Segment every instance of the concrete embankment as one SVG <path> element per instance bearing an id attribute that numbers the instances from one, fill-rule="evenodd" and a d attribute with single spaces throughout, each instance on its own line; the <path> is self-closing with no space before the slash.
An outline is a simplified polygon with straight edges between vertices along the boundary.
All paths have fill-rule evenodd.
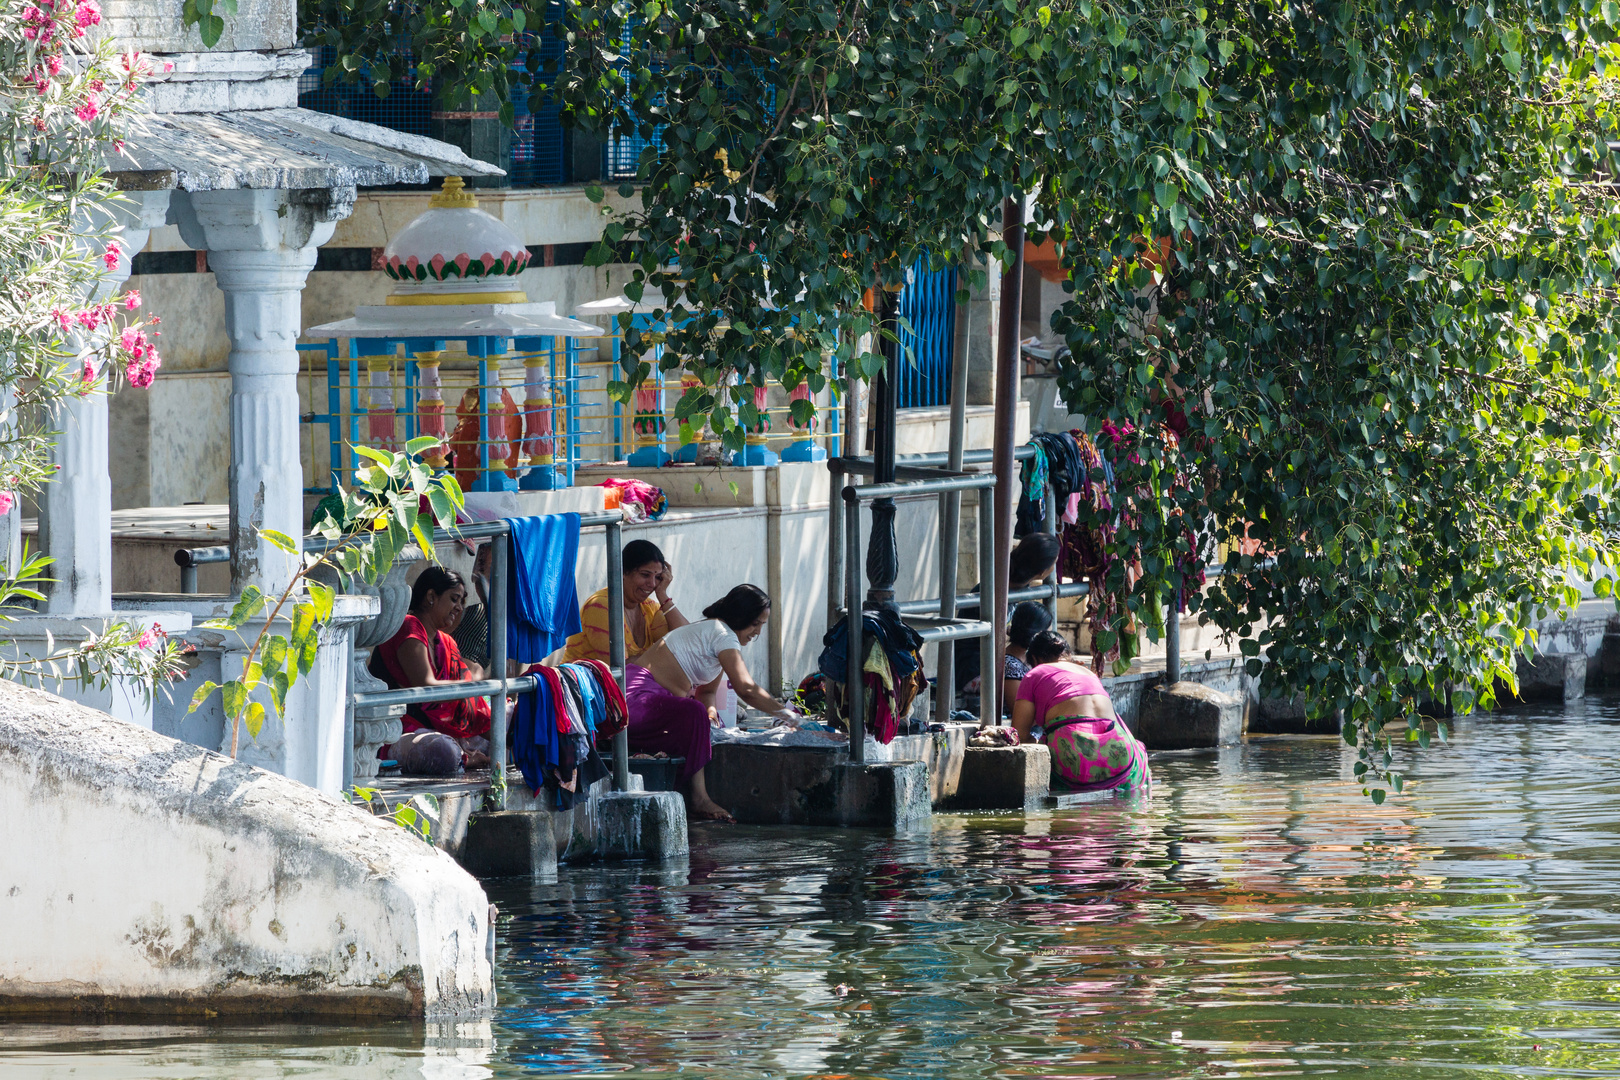
<path id="1" fill-rule="evenodd" d="M 293 781 L 38 691 L 0 681 L 0 814 L 9 834 L 0 863 L 0 1015 L 128 1013 L 171 1016 L 382 1016 L 441 1018 L 485 1013 L 494 1005 L 488 901 L 477 882 L 446 855 L 400 829 Z"/>

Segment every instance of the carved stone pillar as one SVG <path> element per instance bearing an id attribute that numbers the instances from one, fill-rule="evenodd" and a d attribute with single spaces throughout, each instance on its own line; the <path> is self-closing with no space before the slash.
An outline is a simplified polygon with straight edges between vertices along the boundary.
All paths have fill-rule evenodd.
<path id="1" fill-rule="evenodd" d="M 61 617 L 107 617 L 111 610 L 111 485 L 108 459 L 108 395 L 100 392 L 62 399 L 55 407 L 52 423 L 56 436 L 51 458 L 58 469 L 57 477 L 41 492 L 39 530 L 41 550 L 54 560 L 48 574 L 56 580 L 42 587 L 46 598 L 40 609 L 44 614 Z M 115 242 L 120 256 L 116 266 L 106 271 L 88 302 L 101 304 L 120 290 L 130 276 L 132 256 L 145 246 L 150 229 L 163 223 L 169 203 L 169 191 L 129 192 L 127 204 L 113 209 L 114 224 L 123 227 Z M 81 359 L 89 357 L 88 343 Z"/>
<path id="2" fill-rule="evenodd" d="M 208 262 L 224 295 L 226 327 L 232 343 L 227 363 L 231 378 L 231 449 L 229 487 L 232 592 L 238 594 L 251 584 L 271 596 L 281 593 L 296 572 L 298 557 L 262 540 L 259 530 L 271 528 L 297 540 L 303 532 L 302 471 L 298 436 L 297 341 L 301 331 L 301 292 L 315 261 L 317 247 L 331 237 L 336 221 L 352 210 L 354 191 L 287 191 L 241 189 L 177 194 L 171 215 L 188 245 L 208 251 Z"/>

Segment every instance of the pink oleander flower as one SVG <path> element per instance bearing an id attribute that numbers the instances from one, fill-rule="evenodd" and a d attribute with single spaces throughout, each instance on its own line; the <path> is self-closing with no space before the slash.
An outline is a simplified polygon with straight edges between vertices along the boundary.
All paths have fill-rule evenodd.
<path id="1" fill-rule="evenodd" d="M 145 629 L 140 636 L 137 643 L 139 648 L 143 649 L 149 649 L 163 636 L 161 629 L 154 625 Z"/>
<path id="2" fill-rule="evenodd" d="M 9 513 L 15 503 L 15 494 L 11 491 L 0 491 L 0 514 L 4 514 Z"/>
<path id="3" fill-rule="evenodd" d="M 102 258 L 108 270 L 116 270 L 119 264 L 120 256 L 120 250 L 115 243 L 107 249 Z"/>
<path id="4" fill-rule="evenodd" d="M 35 77 L 34 85 L 38 94 L 42 96 L 49 92 L 51 82 L 47 77 L 41 74 Z"/>
<path id="5" fill-rule="evenodd" d="M 75 21 L 79 27 L 85 28 L 99 24 L 102 20 L 101 10 L 97 0 L 80 0 L 75 11 Z"/>
<path id="6" fill-rule="evenodd" d="M 53 307 L 50 313 L 50 317 L 57 322 L 60 330 L 65 333 L 71 326 L 72 319 L 69 313 L 58 307 Z"/>
<path id="7" fill-rule="evenodd" d="M 97 93 L 105 92 L 105 84 L 102 79 L 96 78 L 89 83 L 90 89 Z"/>
<path id="8" fill-rule="evenodd" d="M 47 57 L 45 62 L 48 74 L 54 76 L 60 73 L 62 65 L 62 60 L 60 56 L 54 54 Z"/>
<path id="9" fill-rule="evenodd" d="M 46 124 L 43 118 L 37 117 L 33 120 L 33 125 L 36 130 L 42 132 L 46 130 Z"/>
<path id="10" fill-rule="evenodd" d="M 30 26 L 24 28 L 22 32 L 25 39 L 29 41 L 33 41 L 37 39 L 39 35 L 36 28 Z"/>
<path id="11" fill-rule="evenodd" d="M 96 366 L 91 359 L 84 360 L 81 375 L 81 383 L 87 385 L 93 383 L 97 377 Z"/>
<path id="12" fill-rule="evenodd" d="M 165 73 L 172 73 L 175 66 L 173 62 L 165 61 L 163 69 Z"/>
<path id="13" fill-rule="evenodd" d="M 124 296 L 123 301 L 126 310 L 133 311 L 141 307 L 142 301 L 139 291 L 135 290 L 130 290 Z"/>
<path id="14" fill-rule="evenodd" d="M 137 360 L 141 359 L 145 354 L 148 343 L 145 334 L 136 327 L 125 327 L 120 336 L 120 344 L 123 350 Z"/>
<path id="15" fill-rule="evenodd" d="M 75 110 L 75 116 L 82 122 L 88 124 L 99 114 L 100 108 L 96 100 L 92 98 L 87 100 Z M 109 263 L 109 269 L 116 269 L 116 254 L 112 256 L 113 261 Z"/>
<path id="16" fill-rule="evenodd" d="M 132 360 L 126 368 L 126 377 L 131 386 L 138 388 L 146 388 L 151 386 L 155 379 L 155 373 L 160 364 L 155 352 L 150 350 L 145 360 Z"/>
<path id="17" fill-rule="evenodd" d="M 121 154 L 124 152 L 125 144 L 123 140 L 114 140 L 113 144 L 115 152 Z"/>
<path id="18" fill-rule="evenodd" d="M 27 5 L 22 12 L 22 17 L 25 24 L 36 25 L 40 24 L 46 21 L 48 17 L 40 8 L 34 5 Z"/>

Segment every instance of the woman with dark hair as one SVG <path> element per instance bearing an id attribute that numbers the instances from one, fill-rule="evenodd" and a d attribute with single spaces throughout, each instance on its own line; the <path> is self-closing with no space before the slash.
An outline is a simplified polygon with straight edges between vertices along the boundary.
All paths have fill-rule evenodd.
<path id="1" fill-rule="evenodd" d="M 1027 651 L 1036 634 L 1051 628 L 1054 620 L 1044 605 L 1030 600 L 1016 605 L 1009 620 L 1003 668 L 1003 700 L 1010 707 L 1016 699 L 1021 682 L 1028 674 Z"/>
<path id="2" fill-rule="evenodd" d="M 1015 592 L 1042 583 L 1054 569 L 1060 549 L 1060 539 L 1052 533 L 1038 533 L 1026 535 L 1009 554 L 1009 592 Z M 981 638 L 959 639 L 954 646 L 954 682 L 958 691 L 968 695 L 976 694 L 980 674 Z M 979 618 L 980 604 L 963 604 L 957 611 L 958 618 Z M 982 583 L 973 587 L 973 592 L 979 593 Z M 1004 699 L 1010 709 L 1011 696 Z"/>
<path id="3" fill-rule="evenodd" d="M 672 567 L 658 547 L 649 541 L 637 538 L 624 547 L 622 556 L 625 659 L 634 659 L 675 629 L 687 625 L 688 621 L 667 593 L 673 578 Z M 566 641 L 564 660 L 568 662 L 590 659 L 610 663 L 608 590 L 604 587 L 587 598 L 581 609 L 582 630 Z"/>
<path id="4" fill-rule="evenodd" d="M 771 601 L 765 592 L 754 585 L 739 585 L 703 611 L 703 620 L 677 628 L 626 666 L 626 697 L 629 713 L 628 736 L 631 752 L 658 753 L 685 758 L 679 779 L 687 785 L 691 814 L 698 819 L 732 821 L 730 813 L 709 799 L 702 770 L 712 756 L 711 728 L 719 725 L 713 703 L 721 677 L 727 678 L 741 700 L 786 722 L 795 723 L 798 715 L 754 683 L 741 657 L 740 648 L 757 638 L 768 618 Z"/>
<path id="5" fill-rule="evenodd" d="M 1073 657 L 1068 641 L 1050 629 L 1033 635 L 1026 654 L 1032 668 L 1020 684 L 1011 716 L 1021 742 L 1028 741 L 1033 732 L 1039 731 L 1039 740 L 1050 748 L 1053 788 L 1071 791 L 1112 791 L 1118 794 L 1151 793 L 1151 772 L 1144 747 L 1120 720 L 1099 677 Z"/>
<path id="6" fill-rule="evenodd" d="M 460 574 L 436 565 L 425 567 L 413 585 L 410 609 L 397 633 L 373 651 L 369 669 L 394 690 L 485 679 L 482 666 L 465 661 L 453 636 L 462 618 L 467 591 Z M 465 767 L 487 766 L 491 712 L 487 699 L 470 698 L 409 706 L 402 723 L 405 734 L 382 754 L 399 761 L 402 772 L 418 775 L 450 775 Z"/>

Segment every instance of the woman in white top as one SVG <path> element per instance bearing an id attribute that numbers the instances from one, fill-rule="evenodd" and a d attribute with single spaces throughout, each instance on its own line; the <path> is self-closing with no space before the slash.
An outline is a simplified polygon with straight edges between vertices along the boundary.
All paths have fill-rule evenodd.
<path id="1" fill-rule="evenodd" d="M 702 770 L 712 756 L 711 728 L 719 724 L 713 705 L 721 677 L 726 677 L 742 701 L 788 720 L 796 715 L 752 681 L 739 650 L 758 636 L 769 617 L 770 599 L 762 589 L 748 584 L 738 586 L 702 612 L 703 618 L 673 630 L 626 665 L 625 686 L 629 715 L 628 738 L 631 752 L 685 757 L 679 780 L 687 785 L 690 812 L 696 819 L 732 821 L 730 813 L 709 799 Z"/>

